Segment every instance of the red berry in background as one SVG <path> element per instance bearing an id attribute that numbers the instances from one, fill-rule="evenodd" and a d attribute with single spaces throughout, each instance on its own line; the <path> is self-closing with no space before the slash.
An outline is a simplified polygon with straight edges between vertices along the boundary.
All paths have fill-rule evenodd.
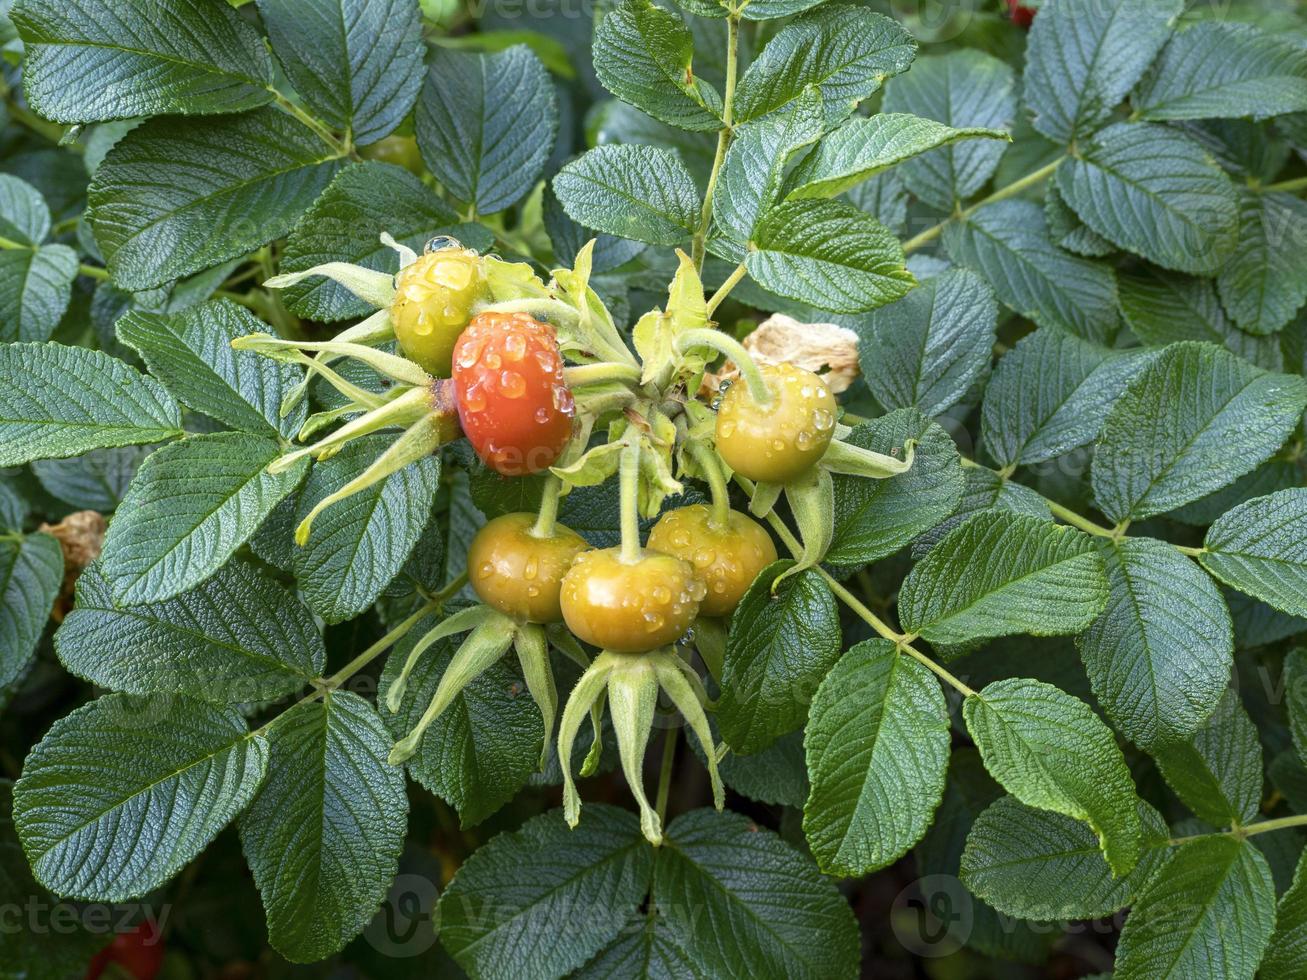
<path id="1" fill-rule="evenodd" d="M 1036 10 L 1023 4 L 1018 0 L 1007 0 L 1011 20 L 1018 26 L 1025 29 L 1030 27 L 1037 12 Z"/>
<path id="2" fill-rule="evenodd" d="M 474 318 L 460 336 L 453 351 L 453 378 L 459 416 L 464 432 L 477 455 L 491 468 L 505 476 L 521 476 L 541 471 L 554 464 L 571 437 L 575 402 L 563 378 L 563 362 L 553 328 L 524 313 L 483 313 Z"/>
<path id="3" fill-rule="evenodd" d="M 154 980 L 161 968 L 164 955 L 164 945 L 156 924 L 147 921 L 130 931 L 116 935 L 110 944 L 93 958 L 86 973 L 86 980 L 100 980 L 112 963 L 137 980 Z"/>

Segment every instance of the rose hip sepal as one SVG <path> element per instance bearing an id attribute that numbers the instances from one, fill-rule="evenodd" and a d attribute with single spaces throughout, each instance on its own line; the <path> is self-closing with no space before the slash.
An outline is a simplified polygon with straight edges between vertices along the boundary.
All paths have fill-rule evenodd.
<path id="1" fill-rule="evenodd" d="M 495 471 L 505 476 L 522 476 L 546 470 L 558 459 L 571 437 L 575 404 L 563 376 L 563 362 L 554 329 L 524 313 L 484 312 L 474 318 L 455 344 L 452 369 L 459 415 L 465 435 L 480 458 Z"/>

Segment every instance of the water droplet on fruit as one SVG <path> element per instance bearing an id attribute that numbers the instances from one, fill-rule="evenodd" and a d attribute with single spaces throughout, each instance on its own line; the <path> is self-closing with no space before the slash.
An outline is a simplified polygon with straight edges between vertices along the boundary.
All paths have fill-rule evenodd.
<path id="1" fill-rule="evenodd" d="M 483 362 L 486 367 L 492 370 L 497 370 L 501 368 L 502 364 L 502 359 L 498 353 L 493 350 L 489 350 L 484 354 Z"/>
<path id="2" fill-rule="evenodd" d="M 476 413 L 484 410 L 487 403 L 485 393 L 480 384 L 473 384 L 464 391 L 461 403 L 464 410 Z"/>
<path id="3" fill-rule="evenodd" d="M 805 451 L 811 447 L 813 439 L 812 435 L 805 430 L 798 433 L 796 440 L 796 444 L 799 449 Z"/>
<path id="4" fill-rule="evenodd" d="M 526 383 L 521 374 L 510 370 L 504 370 L 500 376 L 500 391 L 506 397 L 512 399 L 522 398 L 526 392 Z"/>
<path id="5" fill-rule="evenodd" d="M 834 426 L 834 417 L 830 411 L 823 409 L 816 409 L 813 414 L 813 425 L 819 431 L 823 432 L 828 430 Z"/>
<path id="6" fill-rule="evenodd" d="M 525 356 L 526 350 L 526 338 L 520 334 L 510 334 L 504 340 L 502 345 L 505 358 L 510 361 L 519 361 Z"/>
<path id="7" fill-rule="evenodd" d="M 671 593 L 669 589 L 664 586 L 657 586 L 652 591 L 651 596 L 655 602 L 661 605 L 667 604 L 671 599 Z"/>
<path id="8" fill-rule="evenodd" d="M 539 596 L 540 590 L 538 586 L 532 585 L 527 588 L 527 594 L 529 598 L 535 598 Z"/>
<path id="9" fill-rule="evenodd" d="M 552 392 L 552 398 L 554 406 L 557 410 L 566 414 L 571 414 L 574 408 L 574 399 L 570 390 L 561 385 L 554 385 Z"/>
<path id="10" fill-rule="evenodd" d="M 665 622 L 664 618 L 661 614 L 654 612 L 645 612 L 644 619 L 646 623 L 646 632 L 651 633 L 656 632 L 662 628 Z"/>
<path id="11" fill-rule="evenodd" d="M 538 560 L 534 557 L 530 557 L 524 567 L 523 574 L 525 579 L 530 580 L 534 579 L 538 573 Z"/>
<path id="12" fill-rule="evenodd" d="M 484 562 L 479 566 L 478 573 L 481 578 L 488 578 L 494 573 L 494 567 L 492 563 L 488 562 Z"/>
<path id="13" fill-rule="evenodd" d="M 549 422 L 551 418 L 549 410 L 543 407 L 541 407 L 536 409 L 534 415 L 535 421 L 539 424 L 545 424 Z"/>
<path id="14" fill-rule="evenodd" d="M 735 422 L 727 420 L 720 423 L 719 428 L 719 435 L 724 438 L 728 438 L 733 435 L 737 427 Z"/>

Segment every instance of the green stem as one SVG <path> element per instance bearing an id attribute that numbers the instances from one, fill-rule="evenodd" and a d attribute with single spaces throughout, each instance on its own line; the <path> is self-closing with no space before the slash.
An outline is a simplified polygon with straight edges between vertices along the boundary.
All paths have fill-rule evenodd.
<path id="1" fill-rule="evenodd" d="M 641 369 L 633 365 L 615 362 L 600 362 L 564 368 L 564 380 L 570 389 L 590 384 L 600 384 L 613 381 L 632 382 L 638 385 L 642 375 Z"/>
<path id="2" fill-rule="evenodd" d="M 729 528 L 730 508 L 729 491 L 724 473 L 717 456 L 702 443 L 694 440 L 687 440 L 685 444 L 698 464 L 709 484 L 712 500 L 712 525 L 724 529 Z"/>
<path id="3" fill-rule="evenodd" d="M 1260 189 L 1264 192 L 1278 192 L 1291 193 L 1307 189 L 1307 176 L 1294 179 L 1275 184 L 1267 185 Z"/>
<path id="4" fill-rule="evenodd" d="M 761 406 L 769 405 L 773 398 L 759 369 L 750 354 L 740 343 L 721 331 L 709 328 L 698 328 L 685 331 L 676 338 L 677 351 L 683 352 L 694 347 L 709 347 L 726 356 L 736 365 L 747 384 L 754 401 Z"/>
<path id="5" fill-rule="evenodd" d="M 671 781 L 680 732 L 679 728 L 673 727 L 668 729 L 664 741 L 659 780 L 656 797 L 655 808 L 661 825 L 665 823 L 666 808 L 669 800 Z"/>
<path id="6" fill-rule="evenodd" d="M 276 104 L 311 130 L 340 157 L 348 156 L 351 152 L 351 148 L 345 143 L 338 139 L 322 121 L 293 102 L 269 85 L 268 91 L 272 93 Z"/>
<path id="7" fill-rule="evenodd" d="M 733 122 L 734 100 L 738 69 L 738 47 L 740 16 L 736 11 L 727 16 L 728 39 L 722 119 L 723 125 L 719 132 L 714 160 L 704 196 L 699 225 L 692 242 L 692 259 L 697 269 L 702 270 L 705 256 L 706 241 L 711 224 L 715 189 L 722 166 L 733 135 Z"/>
<path id="8" fill-rule="evenodd" d="M 710 318 L 719 306 L 729 295 L 736 285 L 743 279 L 747 272 L 746 264 L 742 261 L 707 302 L 707 313 Z"/>
<path id="9" fill-rule="evenodd" d="M 1084 517 L 1051 499 L 1043 498 L 1046 504 L 1055 517 L 1070 525 L 1097 537 L 1119 540 L 1119 536 L 1115 532 Z"/>
<path id="10" fill-rule="evenodd" d="M 553 537 L 556 523 L 562 482 L 560 478 L 550 472 L 546 477 L 541 504 L 538 513 L 537 519 L 531 531 L 532 537 L 547 539 Z"/>
<path id="11" fill-rule="evenodd" d="M 620 489 L 621 561 L 628 564 L 636 564 L 640 559 L 642 551 L 639 530 L 639 476 L 641 447 L 639 434 L 629 430 L 628 439 L 620 460 Z"/>
<path id="12" fill-rule="evenodd" d="M 921 248 L 937 239 L 952 221 L 964 221 L 985 206 L 1005 200 L 1016 196 L 1048 179 L 1058 168 L 1065 157 L 1059 157 L 1057 160 L 1031 173 L 970 206 L 960 211 L 904 243 L 904 253 L 908 254 Z"/>
<path id="13" fill-rule="evenodd" d="M 912 638 L 895 630 L 874 613 L 852 593 L 821 566 L 817 565 L 813 568 L 823 579 L 834 594 L 856 615 L 882 637 L 894 642 L 898 651 L 912 657 L 965 697 L 975 696 L 976 692 L 958 678 L 911 645 Z M 803 553 L 802 545 L 775 512 L 767 515 L 768 522 L 796 558 Z M 736 477 L 747 492 L 752 493 L 752 486 L 748 481 Z"/>

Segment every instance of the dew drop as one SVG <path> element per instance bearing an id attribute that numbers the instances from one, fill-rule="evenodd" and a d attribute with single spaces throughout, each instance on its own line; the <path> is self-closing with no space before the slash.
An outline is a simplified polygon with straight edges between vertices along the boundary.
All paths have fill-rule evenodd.
<path id="1" fill-rule="evenodd" d="M 483 579 L 489 578 L 494 573 L 494 567 L 492 563 L 488 562 L 484 562 L 479 567 L 478 572 L 479 576 Z"/>
<path id="2" fill-rule="evenodd" d="M 526 355 L 526 338 L 519 334 L 510 334 L 504 339 L 502 347 L 504 356 L 507 360 L 515 362 L 520 360 Z"/>
<path id="3" fill-rule="evenodd" d="M 473 384 L 466 389 L 461 400 L 462 406 L 465 411 L 480 412 L 486 408 L 487 401 L 484 390 L 480 384 Z"/>
<path id="4" fill-rule="evenodd" d="M 483 362 L 486 367 L 492 370 L 499 370 L 502 366 L 502 358 L 496 351 L 490 350 L 485 353 Z"/>
<path id="5" fill-rule="evenodd" d="M 651 595 L 655 602 L 661 605 L 667 604 L 671 599 L 671 591 L 664 586 L 657 586 L 652 591 Z"/>
<path id="6" fill-rule="evenodd" d="M 737 427 L 735 422 L 728 420 L 721 422 L 719 428 L 719 435 L 724 438 L 730 438 L 735 432 Z"/>
<path id="7" fill-rule="evenodd" d="M 510 370 L 504 370 L 500 376 L 500 391 L 506 397 L 512 399 L 522 398 L 526 392 L 526 383 L 521 374 Z"/>
<path id="8" fill-rule="evenodd" d="M 646 623 L 646 632 L 651 633 L 656 632 L 662 628 L 665 622 L 664 618 L 661 614 L 654 612 L 645 612 L 644 619 Z"/>

